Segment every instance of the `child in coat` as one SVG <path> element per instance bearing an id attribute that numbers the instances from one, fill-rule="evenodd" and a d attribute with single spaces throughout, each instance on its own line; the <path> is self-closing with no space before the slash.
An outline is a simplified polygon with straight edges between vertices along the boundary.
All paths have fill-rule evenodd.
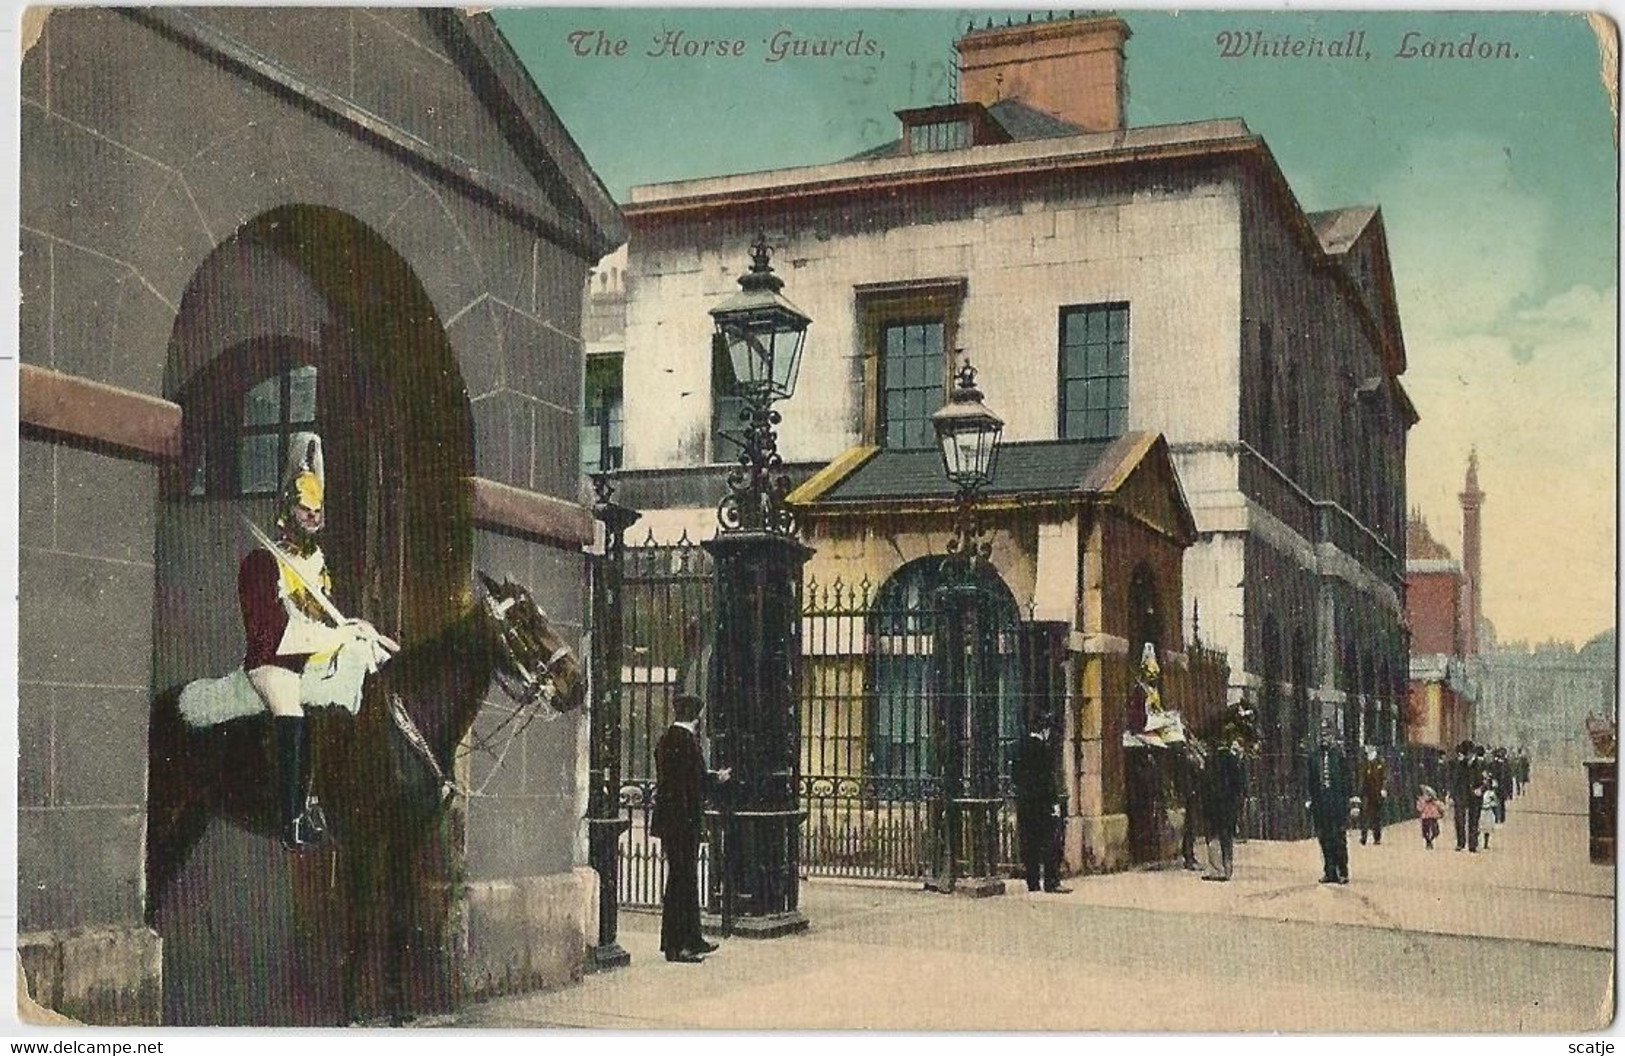
<path id="1" fill-rule="evenodd" d="M 1495 830 L 1497 809 L 1500 801 L 1497 783 L 1486 775 L 1480 795 L 1479 820 L 1479 831 L 1483 848 L 1489 850 L 1491 836 Z"/>
<path id="2" fill-rule="evenodd" d="M 1434 841 L 1439 834 L 1444 805 L 1439 799 L 1435 790 L 1423 784 L 1416 802 L 1416 807 L 1421 819 L 1422 834 L 1427 849 L 1432 849 Z"/>

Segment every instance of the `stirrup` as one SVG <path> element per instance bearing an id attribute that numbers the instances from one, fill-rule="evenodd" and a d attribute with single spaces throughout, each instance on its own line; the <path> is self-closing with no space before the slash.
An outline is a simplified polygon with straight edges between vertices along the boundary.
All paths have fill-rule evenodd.
<path id="1" fill-rule="evenodd" d="M 315 848 L 326 842 L 327 832 L 325 815 L 319 802 L 314 795 L 307 798 L 304 810 L 287 824 L 282 841 L 286 848 L 297 852 Z"/>

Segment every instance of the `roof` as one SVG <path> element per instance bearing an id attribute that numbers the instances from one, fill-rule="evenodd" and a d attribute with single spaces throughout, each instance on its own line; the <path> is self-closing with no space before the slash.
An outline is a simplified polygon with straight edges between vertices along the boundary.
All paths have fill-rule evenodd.
<path id="1" fill-rule="evenodd" d="M 1325 252 L 1329 254 L 1340 254 L 1346 252 L 1360 236 L 1377 212 L 1377 207 L 1366 205 L 1354 206 L 1307 214 L 1307 218 Z"/>
<path id="2" fill-rule="evenodd" d="M 1413 516 L 1407 520 L 1405 553 L 1408 562 L 1421 561 L 1454 561 L 1451 551 L 1433 537 L 1425 520 L 1419 517 Z"/>
<path id="3" fill-rule="evenodd" d="M 1059 119 L 1016 100 L 1010 99 L 997 102 L 986 108 L 986 114 L 1016 142 L 1020 142 L 1082 135 L 1087 132 L 1082 127 Z M 903 139 L 899 138 L 842 160 L 851 161 L 899 156 L 903 154 Z"/>
<path id="4" fill-rule="evenodd" d="M 1122 504 L 1143 513 L 1158 506 L 1160 522 L 1187 543 L 1196 539 L 1195 525 L 1164 437 L 1160 433 L 1132 432 L 1109 441 L 1061 440 L 1006 442 L 999 450 L 994 482 L 980 493 L 984 504 L 1009 508 L 1062 501 L 1099 500 L 1109 503 L 1123 494 Z M 937 448 L 894 449 L 860 446 L 848 450 L 790 494 L 789 501 L 803 509 L 823 513 L 876 508 L 949 507 L 958 493 L 945 476 Z M 1146 464 L 1155 464 L 1156 473 L 1136 473 Z"/>
<path id="5" fill-rule="evenodd" d="M 999 451 L 995 482 L 982 492 L 988 497 L 999 496 L 1061 495 L 1084 491 L 1084 481 L 1111 443 L 1107 441 L 1043 441 L 1004 444 Z M 820 502 L 851 502 L 878 499 L 912 498 L 953 499 L 957 490 L 944 476 L 941 453 L 935 448 L 899 450 L 880 450 L 818 497 Z"/>
<path id="6" fill-rule="evenodd" d="M 1185 123 L 1137 127 L 1108 132 L 1078 133 L 917 154 L 877 155 L 835 162 L 634 186 L 624 207 L 629 216 L 722 202 L 733 204 L 756 200 L 779 201 L 787 191 L 815 188 L 828 192 L 868 188 L 889 177 L 898 178 L 995 175 L 1004 170 L 1024 170 L 1070 163 L 1088 165 L 1257 151 L 1262 142 L 1241 119 L 1228 118 Z"/>

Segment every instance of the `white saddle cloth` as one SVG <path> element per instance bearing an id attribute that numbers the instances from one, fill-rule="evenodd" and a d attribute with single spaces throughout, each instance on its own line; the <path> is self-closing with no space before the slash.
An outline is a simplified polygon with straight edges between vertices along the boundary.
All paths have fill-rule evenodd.
<path id="1" fill-rule="evenodd" d="M 327 657 L 312 659 L 301 674 L 301 703 L 306 707 L 340 707 L 354 715 L 359 711 L 365 677 L 377 667 L 377 658 L 369 642 L 357 637 Z M 266 713 L 265 705 L 240 666 L 225 677 L 196 680 L 183 686 L 178 703 L 181 716 L 189 726 L 202 728 L 244 717 Z"/>

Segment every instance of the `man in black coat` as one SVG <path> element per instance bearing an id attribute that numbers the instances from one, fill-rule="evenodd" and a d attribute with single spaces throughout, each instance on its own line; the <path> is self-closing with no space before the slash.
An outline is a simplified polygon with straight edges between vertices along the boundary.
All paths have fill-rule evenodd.
<path id="1" fill-rule="evenodd" d="M 1345 761 L 1339 746 L 1335 727 L 1328 724 L 1323 728 L 1319 748 L 1310 756 L 1306 784 L 1309 797 L 1306 807 L 1311 813 L 1323 856 L 1324 870 L 1320 883 L 1349 883 L 1347 839 L 1346 834 L 1349 813 L 1350 781 Z"/>
<path id="2" fill-rule="evenodd" d="M 1474 762 L 1474 746 L 1470 740 L 1463 740 L 1458 746 L 1456 755 L 1450 766 L 1450 790 L 1457 852 L 1467 849 L 1470 841 L 1472 851 L 1477 852 L 1478 801 L 1474 790 L 1478 783 L 1478 774 Z"/>
<path id="3" fill-rule="evenodd" d="M 1015 762 L 1013 775 L 1016 787 L 1018 832 L 1028 891 L 1042 891 L 1066 894 L 1070 889 L 1060 884 L 1061 853 L 1059 796 L 1057 788 L 1055 758 L 1051 746 L 1051 723 L 1044 717 L 1022 739 Z"/>
<path id="4" fill-rule="evenodd" d="M 1227 881 L 1232 878 L 1234 862 L 1234 842 L 1245 792 L 1245 778 L 1242 766 L 1242 745 L 1232 739 L 1216 746 L 1203 772 L 1204 813 L 1207 826 L 1209 870 L 1202 879 L 1213 881 Z"/>
<path id="5" fill-rule="evenodd" d="M 651 834 L 661 840 L 667 872 L 662 904 L 661 950 L 669 962 L 699 963 L 703 954 L 713 952 L 719 947 L 704 940 L 701 930 L 698 879 L 698 862 L 707 778 L 698 729 L 703 704 L 699 697 L 684 695 L 674 700 L 675 720 L 656 745 L 656 797 L 650 825 Z M 731 772 L 725 769 L 715 775 L 718 782 L 730 780 Z"/>
<path id="6" fill-rule="evenodd" d="M 1375 746 L 1368 746 L 1366 750 L 1366 760 L 1360 768 L 1360 793 L 1361 797 L 1360 828 L 1360 844 L 1366 845 L 1368 833 L 1373 833 L 1375 844 L 1380 845 L 1382 836 L 1383 816 L 1386 797 L 1386 767 Z"/>
<path id="7" fill-rule="evenodd" d="M 1496 823 L 1502 824 L 1506 823 L 1507 803 L 1515 796 L 1515 788 L 1513 771 L 1506 748 L 1498 748 L 1492 753 L 1489 770 L 1498 787 L 1498 798 L 1495 808 Z"/>

